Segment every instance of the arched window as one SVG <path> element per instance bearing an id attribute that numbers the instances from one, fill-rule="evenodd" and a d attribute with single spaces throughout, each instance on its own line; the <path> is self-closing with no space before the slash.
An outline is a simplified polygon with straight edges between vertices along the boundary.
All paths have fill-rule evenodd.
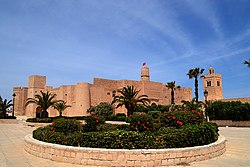
<path id="1" fill-rule="evenodd" d="M 217 81 L 217 86 L 220 86 L 220 81 Z"/>

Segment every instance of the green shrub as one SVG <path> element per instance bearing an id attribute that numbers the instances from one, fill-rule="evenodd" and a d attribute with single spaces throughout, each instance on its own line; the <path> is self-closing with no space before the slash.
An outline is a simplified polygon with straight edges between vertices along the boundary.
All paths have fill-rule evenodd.
<path id="1" fill-rule="evenodd" d="M 178 129 L 174 128 L 163 128 L 159 131 L 155 133 L 146 132 L 140 133 L 136 131 L 126 131 L 120 130 L 104 132 L 92 132 L 83 134 L 84 138 L 83 143 L 81 143 L 82 148 L 83 147 L 108 148 L 116 149 L 120 148 L 127 149 L 148 149 L 171 148 L 176 148 L 189 147 L 208 144 L 212 142 L 215 142 L 218 138 L 217 128 L 209 123 L 204 123 L 201 125 L 187 125 L 182 127 Z"/>
<path id="2" fill-rule="evenodd" d="M 53 122 L 53 119 L 55 119 L 50 117 L 48 118 L 29 118 L 25 121 L 27 122 L 31 122 L 42 123 L 49 123 Z"/>
<path id="3" fill-rule="evenodd" d="M 47 126 L 38 128 L 37 129 L 33 131 L 33 137 L 38 140 L 44 141 L 45 142 L 49 142 L 50 138 L 51 134 L 52 136 L 53 131 L 53 127 L 50 125 Z"/>
<path id="4" fill-rule="evenodd" d="M 80 142 L 81 144 L 83 139 L 82 133 L 78 132 L 68 133 L 66 134 L 62 132 L 58 132 L 54 131 L 54 129 L 52 125 L 48 125 L 50 126 L 42 127 L 41 127 L 33 131 L 33 137 L 38 140 L 40 140 L 46 142 L 58 144 L 74 146 L 80 146 Z"/>
<path id="5" fill-rule="evenodd" d="M 123 115 L 111 115 L 107 117 L 106 118 L 107 121 L 126 121 L 127 118 L 125 114 Z M 125 116 L 124 117 L 124 115 L 125 115 Z"/>
<path id="6" fill-rule="evenodd" d="M 161 111 L 149 111 L 148 114 L 152 115 L 153 119 L 157 119 L 162 113 Z"/>
<path id="7" fill-rule="evenodd" d="M 141 112 L 148 113 L 150 111 L 154 111 L 167 112 L 169 111 L 169 107 L 171 106 L 162 105 L 158 105 L 154 103 L 153 103 L 149 106 L 145 106 L 140 104 L 135 107 L 135 112 Z"/>
<path id="8" fill-rule="evenodd" d="M 0 115 L 0 119 L 16 119 L 16 117 L 14 116 L 8 116 L 4 117 L 3 114 L 1 117 Z"/>
<path id="9" fill-rule="evenodd" d="M 176 128 L 162 127 L 159 131 L 153 132 L 153 133 L 149 131 L 141 132 L 136 131 L 116 130 L 113 129 L 120 129 L 119 125 L 108 125 L 99 129 L 102 131 L 96 132 L 89 132 L 85 133 L 77 132 L 67 133 L 61 132 L 57 132 L 52 125 L 36 129 L 33 133 L 33 137 L 39 140 L 52 143 L 56 143 L 66 145 L 100 148 L 123 149 L 148 149 L 171 148 L 176 148 L 189 147 L 208 144 L 214 142 L 218 139 L 218 128 L 216 124 L 208 123 L 203 123 L 200 125 L 196 124 L 195 126 L 191 124 L 183 126 L 180 128 Z M 105 127 L 106 129 L 112 131 L 103 131 Z M 105 125 L 99 125 L 100 127 Z"/>
<path id="10" fill-rule="evenodd" d="M 182 126 L 190 124 L 200 124 L 203 122 L 204 118 L 203 114 L 202 113 L 198 111 L 193 110 L 191 111 L 182 111 L 166 112 L 158 117 L 158 118 L 157 122 L 162 124 L 162 126 L 169 127 L 174 127 L 179 128 Z"/>
<path id="11" fill-rule="evenodd" d="M 141 132 L 151 130 L 153 130 L 153 119 L 152 115 L 144 113 L 137 113 L 135 112 L 130 118 L 130 124 L 131 130 L 135 130 Z"/>
<path id="12" fill-rule="evenodd" d="M 89 113 L 96 115 L 107 117 L 113 114 L 114 112 L 113 106 L 110 104 L 106 102 L 102 102 L 96 106 L 92 106 L 86 111 Z"/>
<path id="13" fill-rule="evenodd" d="M 150 148 L 148 143 L 152 143 L 153 140 L 154 142 L 154 137 L 151 135 L 145 135 L 135 131 L 134 131 L 115 130 L 117 131 L 105 132 L 92 132 L 83 134 L 84 141 L 81 144 L 82 147 L 90 147 L 101 148 L 120 149 L 135 149 Z"/>
<path id="14" fill-rule="evenodd" d="M 66 116 L 63 116 L 63 118 L 68 119 L 83 120 L 85 120 L 87 116 L 74 116 L 70 117 Z M 59 118 L 61 117 L 57 117 L 55 118 Z"/>
<path id="15" fill-rule="evenodd" d="M 100 116 L 88 116 L 85 120 L 86 123 L 83 127 L 83 131 L 86 132 L 90 132 L 95 131 L 97 130 L 97 126 L 101 124 L 104 124 L 105 122 L 105 121 L 104 117 Z"/>
<path id="16" fill-rule="evenodd" d="M 213 120 L 228 120 L 239 121 L 243 121 L 250 120 L 250 104 L 248 103 L 243 103 L 239 101 L 225 102 L 217 101 L 212 103 L 208 106 L 208 107 L 207 111 L 210 119 Z"/>
<path id="17" fill-rule="evenodd" d="M 79 121 L 71 119 L 60 118 L 56 118 L 54 122 L 52 122 L 52 127 L 53 127 L 55 132 L 61 132 L 67 134 L 67 133 L 80 132 L 81 130 L 81 123 Z"/>
<path id="18" fill-rule="evenodd" d="M 96 131 L 110 131 L 121 130 L 125 130 L 129 131 L 130 129 L 130 125 L 128 124 L 121 124 L 123 125 L 115 124 L 100 124 L 99 126 L 98 124 Z"/>

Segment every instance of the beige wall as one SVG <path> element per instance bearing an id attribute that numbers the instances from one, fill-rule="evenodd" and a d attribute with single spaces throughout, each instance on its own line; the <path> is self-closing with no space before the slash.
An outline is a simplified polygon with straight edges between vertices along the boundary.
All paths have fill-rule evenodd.
<path id="1" fill-rule="evenodd" d="M 50 86 L 46 86 L 46 76 L 30 76 L 29 79 L 29 87 L 22 88 L 16 87 L 12 90 L 18 95 L 16 96 L 17 102 L 15 105 L 18 109 L 16 113 L 18 115 L 25 115 L 29 117 L 35 117 L 35 112 L 37 107 L 34 103 L 30 105 L 25 108 L 24 106 L 26 98 L 34 98 L 35 94 L 39 94 L 40 90 L 43 91 L 49 91 L 57 95 L 56 98 L 58 100 L 64 100 L 67 104 L 72 106 L 66 109 L 63 113 L 64 116 L 76 116 L 87 115 L 87 110 L 90 106 L 94 106 L 102 102 L 107 102 L 111 103 L 115 95 L 118 95 L 118 90 L 119 90 L 126 86 L 131 85 L 135 86 L 137 90 L 141 90 L 140 91 L 139 95 L 147 94 L 152 103 L 164 105 L 170 105 L 170 90 L 163 84 L 159 82 L 144 81 L 122 80 L 111 80 L 98 78 L 94 78 L 93 85 L 85 82 L 80 82 L 75 85 L 63 85 L 57 88 L 54 88 Z M 182 100 L 192 100 L 192 88 L 181 88 L 175 90 L 175 103 L 180 105 Z M 58 116 L 58 113 L 55 109 L 51 108 L 49 110 L 49 116 Z M 116 109 L 115 113 L 126 113 L 126 109 L 124 107 Z"/>
<path id="2" fill-rule="evenodd" d="M 236 101 L 241 101 L 243 103 L 250 103 L 250 97 L 245 97 L 247 98 L 234 98 L 222 99 L 221 101 L 225 102 Z"/>

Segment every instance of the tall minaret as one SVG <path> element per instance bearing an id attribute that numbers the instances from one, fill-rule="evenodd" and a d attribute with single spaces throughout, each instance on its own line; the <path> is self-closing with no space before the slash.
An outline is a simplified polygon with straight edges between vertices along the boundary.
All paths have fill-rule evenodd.
<path id="1" fill-rule="evenodd" d="M 144 62 L 142 67 L 141 70 L 141 81 L 150 81 L 149 69 L 146 65 L 146 62 Z"/>
<path id="2" fill-rule="evenodd" d="M 203 76 L 203 88 L 205 92 L 205 89 L 208 93 L 207 100 L 218 100 L 223 99 L 222 84 L 222 78 L 221 74 L 216 74 L 214 70 L 214 68 L 210 67 L 208 70 L 209 73 Z"/>

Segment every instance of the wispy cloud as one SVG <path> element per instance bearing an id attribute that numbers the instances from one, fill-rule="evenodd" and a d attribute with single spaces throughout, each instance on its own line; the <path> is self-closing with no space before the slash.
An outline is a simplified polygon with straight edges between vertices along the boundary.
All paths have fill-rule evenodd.
<path id="1" fill-rule="evenodd" d="M 221 27 L 219 18 L 217 15 L 216 11 L 216 7 L 214 6 L 212 1 L 206 0 L 186 0 L 187 5 L 188 5 L 196 15 L 196 16 L 200 17 L 209 23 L 218 36 L 221 38 L 223 37 L 223 32 Z"/>

